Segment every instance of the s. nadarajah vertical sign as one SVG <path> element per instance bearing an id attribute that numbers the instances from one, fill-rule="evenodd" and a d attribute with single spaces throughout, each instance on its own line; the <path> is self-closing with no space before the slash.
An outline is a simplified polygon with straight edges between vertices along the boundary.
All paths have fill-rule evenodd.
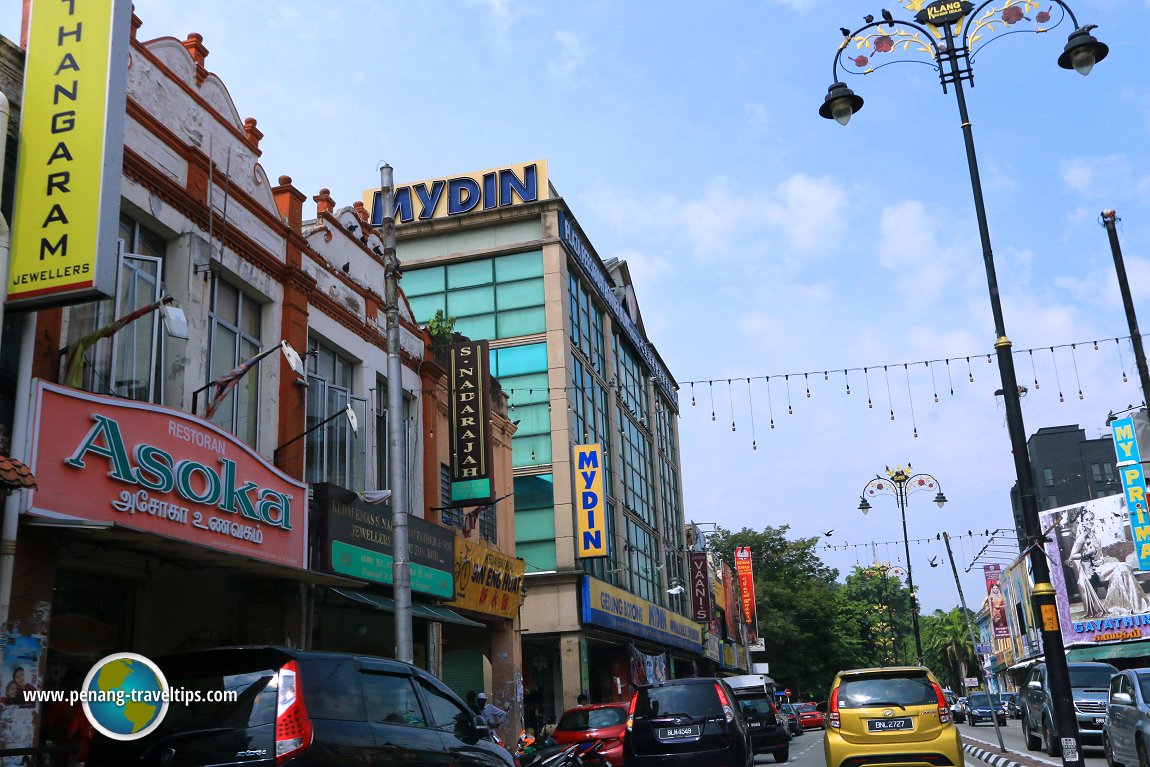
<path id="1" fill-rule="evenodd" d="M 493 501 L 492 435 L 490 421 L 490 376 L 489 347 L 487 341 L 466 341 L 448 346 L 449 403 L 449 434 L 451 449 L 451 507 L 475 506 Z"/>

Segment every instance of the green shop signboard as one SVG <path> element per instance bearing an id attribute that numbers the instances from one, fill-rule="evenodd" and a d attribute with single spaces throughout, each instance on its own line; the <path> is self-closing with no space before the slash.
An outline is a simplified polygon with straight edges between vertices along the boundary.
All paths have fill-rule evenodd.
<path id="1" fill-rule="evenodd" d="M 329 483 L 314 484 L 314 505 L 317 515 L 313 520 L 320 531 L 320 553 L 318 566 L 327 572 L 371 582 L 389 585 L 393 583 L 393 548 L 391 508 L 385 504 L 368 504 L 353 492 Z M 408 514 L 408 553 L 412 591 L 449 599 L 454 598 L 454 536 L 451 531 Z"/>

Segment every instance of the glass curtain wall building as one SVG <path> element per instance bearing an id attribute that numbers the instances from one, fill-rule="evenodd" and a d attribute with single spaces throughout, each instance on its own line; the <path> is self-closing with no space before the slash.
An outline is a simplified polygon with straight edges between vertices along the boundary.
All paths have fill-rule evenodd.
<path id="1" fill-rule="evenodd" d="M 645 334 L 625 263 L 597 257 L 563 200 L 547 182 L 544 162 L 397 187 L 398 254 L 404 268 L 401 286 L 417 321 L 425 324 L 441 312 L 461 335 L 490 342 L 492 372 L 510 398 L 509 418 L 517 425 L 513 446 L 516 552 L 527 564 L 528 590 L 522 610 L 526 726 L 537 726 L 572 705 L 583 691 L 595 702 L 629 699 L 633 679 L 630 669 L 632 647 L 661 660 L 668 675 L 692 671 L 700 650 L 689 641 L 664 643 L 658 633 L 637 625 L 606 626 L 587 611 L 587 594 L 627 594 L 681 621 L 690 610 L 684 595 L 667 593 L 675 584 L 687 582 L 677 424 L 677 386 Z M 572 453 L 574 446 L 596 443 L 602 447 L 608 556 L 597 558 L 578 557 Z M 520 184 L 509 191 L 505 173 Z"/>

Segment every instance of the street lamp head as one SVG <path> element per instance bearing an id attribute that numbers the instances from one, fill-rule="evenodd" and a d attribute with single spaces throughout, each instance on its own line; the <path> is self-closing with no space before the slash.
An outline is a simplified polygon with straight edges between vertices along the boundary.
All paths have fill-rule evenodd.
<path id="1" fill-rule="evenodd" d="M 1083 76 L 1088 75 L 1095 64 L 1103 60 L 1108 54 L 1108 46 L 1098 41 L 1090 32 L 1097 25 L 1086 25 L 1074 31 L 1070 36 L 1063 52 L 1058 59 L 1059 67 L 1066 69 L 1073 69 Z"/>
<path id="2" fill-rule="evenodd" d="M 833 119 L 842 125 L 846 126 L 852 115 L 861 109 L 864 101 L 842 82 L 835 82 L 829 88 L 823 104 L 819 109 L 820 116 L 827 119 Z"/>
<path id="3" fill-rule="evenodd" d="M 941 490 L 937 494 L 934 501 L 940 509 L 947 503 L 947 499 Z"/>
<path id="4" fill-rule="evenodd" d="M 864 516 L 867 512 L 868 514 L 872 507 L 871 506 L 865 497 L 860 497 L 860 503 L 858 509 L 863 512 Z"/>

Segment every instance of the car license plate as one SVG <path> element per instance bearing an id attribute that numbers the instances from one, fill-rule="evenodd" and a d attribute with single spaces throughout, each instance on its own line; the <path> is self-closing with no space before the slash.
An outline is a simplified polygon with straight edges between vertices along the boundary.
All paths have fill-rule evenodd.
<path id="1" fill-rule="evenodd" d="M 658 728 L 656 733 L 658 738 L 662 740 L 690 737 L 698 737 L 701 733 L 701 725 L 693 725 L 688 726 L 665 728 Z"/>
<path id="2" fill-rule="evenodd" d="M 760 721 L 749 721 L 747 725 L 751 728 L 761 728 L 764 724 Z"/>
<path id="3" fill-rule="evenodd" d="M 898 717 L 900 718 L 882 719 L 872 719 L 867 721 L 868 730 L 874 732 L 880 731 L 901 730 L 913 730 L 911 717 Z"/>
<path id="4" fill-rule="evenodd" d="M 1098 726 L 1104 726 L 1106 721 L 1106 717 L 1094 717 L 1093 723 Z"/>

